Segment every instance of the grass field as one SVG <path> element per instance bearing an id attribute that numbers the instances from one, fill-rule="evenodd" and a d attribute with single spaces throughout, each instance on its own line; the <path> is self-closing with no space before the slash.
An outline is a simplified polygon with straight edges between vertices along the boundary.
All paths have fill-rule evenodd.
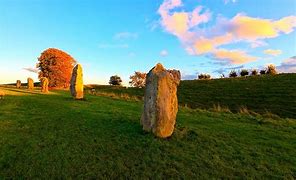
<path id="1" fill-rule="evenodd" d="M 50 94 L 44 95 L 37 92 L 31 93 L 24 89 L 6 88 L 0 87 L 7 94 L 4 100 L 0 100 L 0 179 L 8 178 L 31 179 L 42 178 L 46 179 L 93 178 L 134 178 L 173 179 L 182 178 L 191 179 L 228 178 L 245 177 L 259 179 L 285 178 L 290 179 L 296 178 L 296 119 L 268 118 L 258 115 L 237 114 L 180 108 L 177 119 L 177 127 L 172 137 L 168 139 L 158 139 L 149 134 L 143 132 L 139 122 L 143 105 L 141 101 L 128 101 L 106 97 L 87 95 L 85 101 L 74 101 L 67 91 L 54 91 Z"/>
<path id="2" fill-rule="evenodd" d="M 210 109 L 218 105 L 227 108 L 233 112 L 238 112 L 242 108 L 247 109 L 262 114 L 270 114 L 270 113 L 278 115 L 282 117 L 287 117 L 296 119 L 296 73 L 292 74 L 281 74 L 273 76 L 256 76 L 237 78 L 231 78 L 207 80 L 200 80 L 182 81 L 178 89 L 178 97 L 180 105 L 185 105 L 191 108 Z M 139 100 L 144 94 L 144 89 L 116 87 L 110 86 L 92 86 L 99 92 L 119 94 L 122 94 L 130 96 L 136 96 Z"/>

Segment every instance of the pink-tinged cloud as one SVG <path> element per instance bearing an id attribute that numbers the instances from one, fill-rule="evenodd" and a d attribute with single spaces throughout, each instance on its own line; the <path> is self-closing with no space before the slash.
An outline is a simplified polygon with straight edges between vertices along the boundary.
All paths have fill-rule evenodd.
<path id="1" fill-rule="evenodd" d="M 264 40 L 271 38 L 275 38 L 283 34 L 288 34 L 294 31 L 296 24 L 296 16 L 290 16 L 277 20 L 250 17 L 243 14 L 238 14 L 231 19 L 227 19 L 222 17 L 217 17 L 216 25 L 206 28 L 201 28 L 200 25 L 211 21 L 212 17 L 210 11 L 201 6 L 197 6 L 192 12 L 187 12 L 180 9 L 183 5 L 182 0 L 164 0 L 158 11 L 161 17 L 161 24 L 164 29 L 171 34 L 175 35 L 181 42 L 188 54 L 193 55 L 211 55 L 217 59 L 225 60 L 226 55 L 230 57 L 230 63 L 245 63 L 253 61 L 259 58 L 257 58 L 252 56 L 241 50 L 225 50 L 222 51 L 218 49 L 224 45 L 235 44 L 233 43 L 242 42 L 247 43 L 251 48 L 255 48 L 268 45 Z M 219 52 L 225 55 L 225 56 L 218 56 Z M 228 51 L 228 55 L 224 52 Z"/>
<path id="2" fill-rule="evenodd" d="M 273 56 L 277 56 L 283 53 L 282 52 L 281 50 L 273 49 L 267 49 L 263 51 L 264 53 L 265 54 Z"/>
<path id="3" fill-rule="evenodd" d="M 218 49 L 213 52 L 213 58 L 217 59 L 218 60 L 223 60 L 228 62 L 232 64 L 241 64 L 249 62 L 256 61 L 257 59 L 257 57 L 255 57 L 248 55 L 245 51 L 237 50 L 230 50 L 222 49 Z"/>

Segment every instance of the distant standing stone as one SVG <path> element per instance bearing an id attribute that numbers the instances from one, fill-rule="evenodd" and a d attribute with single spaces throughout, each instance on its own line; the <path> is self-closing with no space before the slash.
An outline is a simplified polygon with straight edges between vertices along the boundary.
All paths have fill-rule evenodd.
<path id="1" fill-rule="evenodd" d="M 27 84 L 27 86 L 30 91 L 34 90 L 34 82 L 32 78 L 28 78 L 27 81 L 28 86 Z"/>
<path id="2" fill-rule="evenodd" d="M 21 82 L 22 81 L 18 80 L 16 82 L 16 88 L 21 88 Z"/>
<path id="3" fill-rule="evenodd" d="M 75 99 L 83 99 L 84 95 L 83 90 L 84 90 L 83 81 L 83 73 L 82 66 L 79 64 L 77 64 L 74 68 L 72 72 L 72 75 L 70 88 L 71 94 Z"/>
<path id="4" fill-rule="evenodd" d="M 178 111 L 177 86 L 179 85 L 181 76 L 179 71 L 175 70 L 166 70 L 161 64 L 157 64 L 154 68 L 151 69 L 147 76 L 146 81 L 146 86 L 144 100 L 144 112 L 142 113 L 141 122 L 145 131 L 152 132 L 158 137 L 165 138 L 171 136 L 174 130 L 176 120 L 176 116 Z"/>
<path id="5" fill-rule="evenodd" d="M 41 84 L 41 92 L 46 93 L 50 92 L 48 90 L 48 85 L 49 83 L 48 78 L 44 77 L 43 76 L 40 80 Z"/>

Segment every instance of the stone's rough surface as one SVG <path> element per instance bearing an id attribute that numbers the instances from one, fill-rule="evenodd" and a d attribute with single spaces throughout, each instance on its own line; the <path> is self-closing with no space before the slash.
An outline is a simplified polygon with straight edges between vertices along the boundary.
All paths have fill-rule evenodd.
<path id="1" fill-rule="evenodd" d="M 34 82 L 32 78 L 28 78 L 27 81 L 28 85 L 27 86 L 30 91 L 34 90 Z"/>
<path id="2" fill-rule="evenodd" d="M 41 84 L 41 92 L 46 93 L 50 92 L 48 90 L 48 88 L 49 82 L 47 78 L 46 77 L 42 77 L 40 80 Z"/>
<path id="3" fill-rule="evenodd" d="M 161 64 L 157 64 L 154 68 L 151 69 L 146 78 L 146 85 L 144 101 L 144 112 L 142 113 L 141 122 L 145 131 L 152 132 L 158 137 L 165 138 L 171 136 L 174 130 L 176 120 L 176 116 L 178 111 L 177 86 L 179 85 L 181 76 L 179 71 L 175 70 L 166 70 Z"/>
<path id="4" fill-rule="evenodd" d="M 18 80 L 16 82 L 16 88 L 21 88 L 21 82 L 22 81 Z"/>
<path id="5" fill-rule="evenodd" d="M 0 99 L 4 99 L 5 93 L 4 92 L 0 90 Z"/>
<path id="6" fill-rule="evenodd" d="M 70 86 L 70 90 L 72 95 L 75 99 L 83 99 L 84 95 L 83 90 L 84 89 L 83 82 L 83 75 L 82 66 L 79 64 L 77 64 L 74 68 L 72 74 L 71 82 Z"/>

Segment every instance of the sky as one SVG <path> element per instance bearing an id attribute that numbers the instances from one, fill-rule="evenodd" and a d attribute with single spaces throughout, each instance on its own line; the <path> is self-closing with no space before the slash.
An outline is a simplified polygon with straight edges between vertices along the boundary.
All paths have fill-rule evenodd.
<path id="1" fill-rule="evenodd" d="M 270 64 L 275 64 L 280 72 L 296 72 L 296 0 L 123 0 L 4 0 L 0 0 L 0 84 L 14 82 L 18 79 L 25 83 L 28 76 L 38 82 L 38 76 L 34 70 L 40 53 L 48 48 L 58 48 L 68 53 L 83 66 L 85 84 L 107 84 L 111 75 L 119 75 L 127 86 L 131 74 L 135 71 L 148 72 L 155 64 L 159 62 L 169 69 L 177 69 L 181 71 L 182 79 L 195 79 L 199 73 L 208 73 L 215 77 L 219 77 L 222 73 L 226 74 L 233 69 L 243 69 L 263 68 Z"/>

